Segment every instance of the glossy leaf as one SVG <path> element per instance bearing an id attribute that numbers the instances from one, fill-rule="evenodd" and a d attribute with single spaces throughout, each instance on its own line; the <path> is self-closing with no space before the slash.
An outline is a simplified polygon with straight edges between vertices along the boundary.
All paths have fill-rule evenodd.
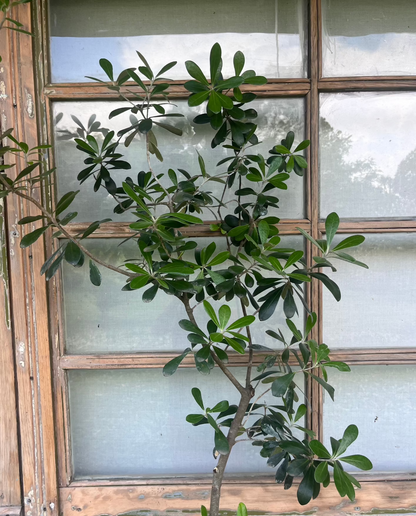
<path id="1" fill-rule="evenodd" d="M 176 357 L 170 361 L 166 364 L 165 365 L 163 369 L 163 375 L 166 376 L 170 376 L 174 374 L 181 363 L 187 355 L 191 352 L 191 348 L 187 348 L 182 354 Z"/>

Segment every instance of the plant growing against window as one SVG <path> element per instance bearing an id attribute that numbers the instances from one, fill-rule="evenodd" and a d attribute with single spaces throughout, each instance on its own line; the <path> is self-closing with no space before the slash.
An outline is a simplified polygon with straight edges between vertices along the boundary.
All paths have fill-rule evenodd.
<path id="1" fill-rule="evenodd" d="M 33 190 L 52 176 L 54 169 L 48 169 L 42 155 L 49 146 L 29 147 L 14 138 L 11 129 L 3 134 L 11 143 L 0 150 L 2 154 L 12 154 L 27 161 L 27 165 L 14 181 L 6 175 L 12 164 L 1 164 L 2 198 L 14 193 L 38 206 L 39 215 L 22 218 L 18 223 L 28 228 L 20 246 L 29 247 L 50 228 L 57 246 L 40 271 L 50 280 L 64 261 L 76 268 L 89 266 L 91 282 L 98 287 L 101 283 L 100 267 L 105 267 L 127 278 L 123 290 L 138 291 L 144 302 L 158 302 L 158 296 L 171 295 L 184 306 L 188 318 L 176 321 L 183 330 L 184 352 L 165 365 L 163 376 L 179 375 L 181 362 L 191 359 L 199 374 L 209 375 L 215 366 L 219 368 L 240 396 L 237 405 L 220 398 L 212 408 L 205 405 L 203 392 L 196 388 L 191 389 L 195 404 L 189 408 L 188 423 L 194 426 L 209 425 L 212 429 L 214 454 L 218 461 L 213 473 L 210 507 L 211 516 L 219 514 L 221 489 L 230 453 L 238 453 L 239 441 L 250 441 L 275 471 L 276 481 L 288 489 L 296 477 L 300 478 L 297 493 L 299 504 L 305 505 L 330 483 L 330 470 L 339 494 L 353 500 L 358 481 L 344 469 L 345 463 L 363 470 L 371 470 L 371 462 L 363 455 L 346 455 L 347 449 L 358 437 L 358 428 L 351 424 L 340 437 L 330 439 L 331 449 L 327 449 L 304 424 L 309 402 L 302 391 L 305 381 L 316 382 L 334 399 L 334 390 L 327 378 L 332 367 L 347 373 L 349 365 L 331 360 L 328 345 L 317 341 L 314 330 L 318 315 L 310 310 L 304 288 L 313 280 L 321 282 L 339 302 L 341 296 L 338 285 L 320 269 L 336 271 L 336 259 L 366 268 L 344 250 L 360 245 L 365 237 L 355 235 L 333 244 L 340 220 L 335 212 L 326 218 L 326 239 L 317 240 L 299 227 L 299 231 L 316 250 L 312 262 L 308 264 L 303 251 L 285 246 L 284 237 L 279 236 L 278 199 L 296 181 L 301 181 L 307 166 L 303 151 L 310 145 L 307 139 L 296 144 L 292 130 L 264 156 L 257 152 L 257 111 L 250 105 L 257 96 L 249 91 L 250 85 L 264 85 L 267 79 L 246 68 L 244 55 L 238 51 L 234 57 L 234 77 L 223 78 L 221 47 L 215 43 L 210 52 L 210 78 L 206 77 L 196 63 L 187 60 L 186 66 L 191 78 L 184 86 L 190 92 L 189 107 L 205 107 L 194 119 L 195 127 L 207 123 L 212 129 L 212 149 L 222 145 L 228 153 L 215 170 L 207 169 L 202 152 L 198 157 L 199 170 L 172 169 L 163 160 L 163 148 L 159 148 L 155 129 L 168 131 L 180 140 L 181 130 L 171 122 L 183 114 L 170 111 L 169 80 L 163 77 L 177 63 L 171 62 L 156 73 L 139 52 L 140 66 L 126 69 L 115 78 L 112 64 L 103 58 L 99 63 L 110 80 L 105 84 L 127 103 L 108 114 L 110 119 L 129 112 L 130 124 L 116 134 L 113 130 L 104 130 L 92 116 L 87 126 L 73 117 L 79 128 L 74 142 L 85 157 L 85 168 L 78 173 L 79 184 L 97 191 L 104 188 L 114 200 L 114 214 L 130 213 L 135 220 L 130 224 L 131 234 L 127 239 L 137 241 L 137 254 L 122 264 L 115 265 L 96 258 L 83 242 L 110 219 L 95 221 L 85 231 L 74 237 L 65 228 L 78 214 L 68 210 L 79 191 L 66 192 L 50 210 L 42 206 L 33 195 Z M 214 235 L 222 235 L 227 248 L 218 251 L 215 241 L 201 248 L 196 240 L 188 236 L 190 226 L 201 225 L 207 216 L 216 221 L 210 227 Z M 267 348 L 253 333 L 278 312 L 284 313 L 286 327 L 265 332 L 277 345 Z M 143 145 L 148 169 L 139 172 L 123 157 L 122 146 Z M 238 356 L 245 369 L 245 381 L 241 382 L 228 364 Z M 118 176 L 124 170 L 132 170 L 122 183 Z M 305 313 L 305 323 L 300 327 L 295 318 Z M 134 81 L 136 89 L 131 92 L 128 81 Z"/>

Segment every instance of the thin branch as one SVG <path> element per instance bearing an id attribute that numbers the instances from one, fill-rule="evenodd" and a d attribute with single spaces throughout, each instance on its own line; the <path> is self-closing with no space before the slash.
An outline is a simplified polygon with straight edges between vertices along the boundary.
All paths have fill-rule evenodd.
<path id="1" fill-rule="evenodd" d="M 81 244 L 79 240 L 70 235 L 51 213 L 46 209 L 35 199 L 29 195 L 24 194 L 20 190 L 16 190 L 12 187 L 0 175 L 0 182 L 8 191 L 30 202 L 39 209 L 52 224 L 54 226 L 69 240 L 76 244 L 83 253 L 98 264 L 108 269 L 128 277 L 135 277 L 135 275 L 121 269 L 97 258 Z"/>

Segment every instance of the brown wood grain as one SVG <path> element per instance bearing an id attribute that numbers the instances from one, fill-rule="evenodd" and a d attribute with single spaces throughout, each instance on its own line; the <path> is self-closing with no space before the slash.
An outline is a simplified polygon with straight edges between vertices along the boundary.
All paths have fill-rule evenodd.
<path id="1" fill-rule="evenodd" d="M 17 426 L 16 383 L 11 314 L 9 279 L 8 230 L 6 223 L 6 201 L 1 201 L 0 206 L 0 347 L 0 394 L 1 398 L 0 409 L 0 512 L 13 510 L 8 506 L 18 506 L 20 511 L 22 502 L 21 497 L 19 455 Z M 0 51 L 2 58 L 0 70 L 0 133 L 11 127 L 13 118 L 10 40 L 7 33 L 3 29 L 0 33 Z M 4 140 L 3 144 L 7 145 L 8 141 Z M 9 161 L 6 154 L 6 163 Z"/>
<path id="2" fill-rule="evenodd" d="M 21 504 L 16 506 L 0 506 L 0 516 L 20 516 L 22 513 L 22 508 Z"/>
<path id="3" fill-rule="evenodd" d="M 298 503 L 296 496 L 296 487 L 285 491 L 281 485 L 269 484 L 261 480 L 257 484 L 255 480 L 251 485 L 226 483 L 222 488 L 221 511 L 235 511 L 239 503 L 243 500 L 251 514 L 319 514 L 319 516 L 343 516 L 369 513 L 373 511 L 377 513 L 401 510 L 401 514 L 414 513 L 416 506 L 416 481 L 398 481 L 394 482 L 372 481 L 362 483 L 362 489 L 356 491 L 356 500 L 352 502 L 345 498 L 341 499 L 332 484 L 320 494 L 319 498 L 302 507 Z M 62 516 L 72 516 L 75 512 L 82 516 L 119 515 L 127 513 L 139 514 L 151 512 L 152 515 L 165 514 L 172 511 L 198 515 L 201 504 L 207 505 L 209 501 L 209 484 L 201 484 L 196 486 L 184 484 L 151 486 L 105 486 L 60 488 Z"/>
<path id="4" fill-rule="evenodd" d="M 108 89 L 104 84 L 89 82 L 87 83 L 51 84 L 45 87 L 43 91 L 44 95 L 55 100 L 71 99 L 118 100 L 119 94 Z M 252 92 L 261 97 L 298 96 L 305 96 L 309 90 L 310 86 L 308 79 L 268 79 L 267 84 L 261 86 L 251 85 L 244 85 L 240 87 L 243 92 Z M 187 81 L 172 81 L 167 91 L 171 98 L 186 99 L 190 94 L 182 85 Z M 142 90 L 134 82 L 129 82 L 122 90 L 127 98 L 135 98 L 130 92 L 139 94 Z"/>
<path id="5" fill-rule="evenodd" d="M 122 238 L 134 234 L 134 231 L 129 228 L 129 223 L 115 223 L 105 223 L 88 238 Z M 224 236 L 218 231 L 212 231 L 209 224 L 214 224 L 218 222 L 214 220 L 205 222 L 203 225 L 196 225 L 180 229 L 181 233 L 187 237 L 219 237 Z M 310 232 L 310 222 L 306 219 L 294 220 L 282 220 L 277 225 L 280 234 L 285 235 L 298 235 L 300 232 L 295 228 L 299 227 Z M 66 230 L 74 237 L 87 229 L 90 223 L 71 223 L 66 226 Z"/>
<path id="6" fill-rule="evenodd" d="M 32 208 L 13 196 L 8 200 L 8 229 L 11 236 L 10 247 L 11 294 L 16 355 L 22 466 L 22 488 L 26 513 L 36 516 L 41 515 L 55 515 L 57 510 L 56 456 L 55 449 L 50 359 L 49 335 L 46 291 L 44 278 L 38 273 L 45 257 L 42 238 L 28 250 L 21 250 L 19 244 L 22 234 L 35 229 L 36 225 L 27 225 L 24 230 L 17 223 L 21 216 L 37 214 Z M 13 54 L 13 95 L 15 135 L 19 141 L 25 141 L 31 148 L 39 143 L 37 117 L 37 99 L 33 65 L 34 59 L 33 38 L 13 32 L 10 36 Z M 30 4 L 26 4 L 16 7 L 14 14 L 27 29 L 32 30 Z M 17 174 L 25 165 L 24 160 L 20 160 L 12 174 Z M 39 189 L 32 193 L 40 200 Z"/>

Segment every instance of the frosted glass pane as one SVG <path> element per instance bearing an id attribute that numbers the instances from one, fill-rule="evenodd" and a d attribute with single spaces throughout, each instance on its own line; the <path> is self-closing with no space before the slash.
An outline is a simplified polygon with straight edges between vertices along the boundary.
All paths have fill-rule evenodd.
<path id="1" fill-rule="evenodd" d="M 359 429 L 359 437 L 348 449 L 347 455 L 358 454 L 366 455 L 373 463 L 375 472 L 416 471 L 416 442 L 414 438 L 414 402 L 416 395 L 416 366 L 354 366 L 351 373 L 341 373 L 335 370 L 330 372 L 329 381 L 335 388 L 335 403 L 324 393 L 323 425 L 324 431 L 324 442 L 329 446 L 329 437 L 341 438 L 346 427 L 350 424 L 356 424 Z M 358 471 L 355 468 L 344 463 L 345 469 Z"/>
<path id="2" fill-rule="evenodd" d="M 348 250 L 356 259 L 365 263 L 369 266 L 368 270 L 338 260 L 334 260 L 337 269 L 337 273 L 328 273 L 340 287 L 343 296 L 338 304 L 327 289 L 323 287 L 324 319 L 324 339 L 330 348 L 376 348 L 415 347 L 416 318 L 415 313 L 416 283 L 412 280 L 416 262 L 416 233 L 411 233 L 389 234 L 368 234 L 362 246 Z"/>
<path id="3" fill-rule="evenodd" d="M 416 43 L 416 19 L 413 0 L 398 0 L 394 2 L 390 0 L 350 0 L 346 2 L 342 0 L 322 0 L 323 30 L 323 66 L 324 76 L 368 76 L 391 75 L 411 75 L 416 73 L 416 56 L 414 50 Z"/>
<path id="4" fill-rule="evenodd" d="M 178 326 L 178 321 L 187 317 L 182 304 L 177 298 L 159 292 L 152 303 L 143 303 L 142 294 L 147 288 L 131 292 L 121 291 L 125 281 L 124 277 L 101 267 L 102 285 L 98 288 L 90 283 L 88 267 L 74 268 L 65 263 L 63 267 L 63 296 L 66 352 L 72 354 L 96 354 L 112 352 L 132 352 L 182 351 L 188 346 L 187 333 Z M 121 265 L 125 259 L 138 258 L 139 252 L 136 243 L 132 241 L 117 247 L 119 241 L 94 239 L 85 244 L 95 256 L 116 265 Z M 256 322 L 252 327 L 254 342 L 275 348 L 279 342 L 265 334 L 265 330 L 281 328 L 284 334 L 289 338 L 291 333 L 287 330 L 281 304 L 279 304 L 273 317 L 263 323 Z M 236 298 L 228 303 L 224 300 L 212 303 L 216 310 L 223 304 L 229 304 L 236 318 L 243 316 L 239 302 Z M 283 236 L 281 246 L 303 249 L 302 237 Z M 225 238 L 198 239 L 199 245 L 204 247 L 214 240 L 217 245 L 217 251 L 226 249 Z M 194 313 L 199 324 L 204 328 L 208 320 L 202 304 Z M 293 320 L 299 327 L 303 327 L 304 314 L 299 300 L 298 306 L 299 316 L 295 316 Z M 220 269 L 232 264 L 225 264 L 215 268 Z"/>
<path id="5" fill-rule="evenodd" d="M 378 217 L 410 217 L 416 215 L 416 127 L 413 114 L 416 109 L 416 92 L 390 93 L 361 93 L 321 94 L 320 150 L 321 216 L 324 217 L 334 210 L 342 217 L 356 218 L 361 217 L 371 218 Z"/>
<path id="6" fill-rule="evenodd" d="M 128 115 L 120 115 L 108 122 L 108 115 L 112 110 L 124 105 L 118 102 L 92 102 L 56 102 L 53 107 L 56 122 L 55 135 L 55 155 L 57 170 L 58 195 L 80 188 L 76 177 L 81 170 L 86 167 L 83 162 L 86 155 L 77 150 L 73 138 L 78 136 L 76 132 L 78 127 L 70 116 L 75 115 L 86 127 L 91 114 L 95 114 L 104 127 L 117 131 L 130 125 Z M 154 131 L 157 136 L 159 147 L 164 157 L 163 164 L 153 158 L 152 165 L 157 173 L 166 173 L 169 168 L 177 169 L 181 168 L 190 172 L 199 171 L 197 150 L 203 157 L 209 174 L 214 175 L 226 170 L 227 164 L 217 168 L 216 164 L 222 159 L 230 155 L 228 150 L 219 147 L 211 150 L 211 141 L 215 133 L 208 125 L 196 125 L 192 121 L 203 109 L 202 105 L 198 110 L 189 108 L 186 101 L 177 101 L 178 108 L 168 106 L 167 111 L 182 112 L 187 118 L 176 118 L 174 124 L 183 129 L 183 136 L 179 137 L 158 128 Z M 284 137 L 289 130 L 294 130 L 296 137 L 295 143 L 304 140 L 305 103 L 302 98 L 258 99 L 250 105 L 259 112 L 257 122 L 259 126 L 258 135 L 261 144 L 253 148 L 253 152 L 268 156 L 268 151 Z M 91 221 L 111 217 L 116 221 L 131 220 L 129 213 L 122 216 L 113 214 L 114 200 L 103 188 L 98 193 L 93 193 L 93 179 L 82 185 L 80 193 L 69 210 L 79 212 L 78 221 Z M 294 174 L 288 182 L 288 191 L 278 190 L 276 194 L 280 199 L 279 218 L 304 218 L 304 188 L 302 179 Z M 148 168 L 145 152 L 144 139 L 140 141 L 136 140 L 127 148 L 122 145 L 119 150 L 132 165 L 132 170 L 114 172 L 114 179 L 119 186 L 126 176 L 137 177 L 137 173 Z M 205 189 L 221 196 L 222 187 L 220 183 L 211 182 Z M 217 218 L 207 210 L 204 216 L 209 221 Z M 230 205 L 229 212 L 233 212 L 235 205 Z M 98 138 L 103 136 L 99 133 L 93 133 Z"/>
<path id="7" fill-rule="evenodd" d="M 190 393 L 192 387 L 200 387 L 205 405 L 211 407 L 225 398 L 232 403 L 238 403 L 239 394 L 217 367 L 208 376 L 204 376 L 191 369 L 181 369 L 170 378 L 163 377 L 160 369 L 144 370 L 120 370 L 68 371 L 72 448 L 75 477 L 109 477 L 141 475 L 163 475 L 194 473 L 211 473 L 216 464 L 212 454 L 214 443 L 214 431 L 207 425 L 194 427 L 185 420 L 187 414 L 201 411 Z M 242 442 L 237 444 L 227 466 L 227 473 L 242 473 L 273 472 L 259 454 L 259 449 L 248 442 Z M 244 381 L 246 371 L 241 368 L 232 370 L 240 381 Z M 276 398 L 266 394 L 265 403 L 276 404 Z"/>
<path id="8" fill-rule="evenodd" d="M 214 42 L 220 42 L 224 52 L 224 75 L 233 75 L 232 57 L 237 50 L 243 51 L 246 56 L 247 69 L 255 69 L 258 74 L 274 77 L 306 77 L 307 50 L 306 25 L 306 2 L 302 0 L 258 0 L 254 6 L 250 0 L 212 0 L 208 3 L 201 0 L 189 0 L 149 2 L 141 0 L 118 0 L 116 9 L 110 0 L 51 0 L 50 5 L 50 17 L 52 82 L 82 82 L 88 80 L 85 75 L 107 80 L 98 63 L 100 58 L 106 58 L 113 62 L 117 74 L 123 69 L 139 65 L 136 49 L 140 51 L 148 60 L 153 69 L 157 71 L 169 61 L 178 61 L 178 65 L 169 72 L 168 77 L 175 79 L 189 78 L 184 65 L 185 60 L 194 60 L 208 73 L 209 52 Z"/>

